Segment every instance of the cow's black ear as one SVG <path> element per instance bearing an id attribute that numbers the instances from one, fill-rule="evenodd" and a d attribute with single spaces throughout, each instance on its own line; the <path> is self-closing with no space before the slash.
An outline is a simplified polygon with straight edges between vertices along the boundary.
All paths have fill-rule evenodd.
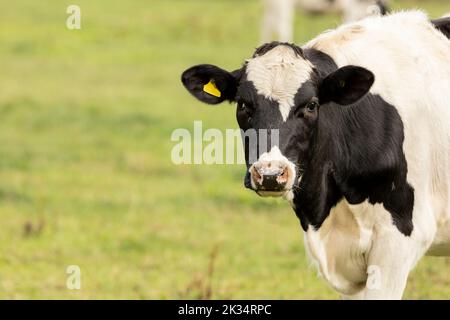
<path id="1" fill-rule="evenodd" d="M 319 100 L 321 104 L 329 102 L 334 102 L 343 105 L 348 105 L 354 103 L 363 97 L 370 89 L 374 82 L 374 74 L 368 70 L 364 68 L 356 66 L 345 66 L 340 68 L 326 77 L 321 83 L 319 89 Z"/>
<path id="2" fill-rule="evenodd" d="M 202 64 L 190 68 L 183 72 L 181 79 L 183 84 L 188 91 L 199 100 L 205 103 L 212 104 L 217 104 L 222 102 L 225 100 L 233 101 L 235 99 L 237 87 L 237 80 L 238 72 L 236 71 L 231 73 L 216 66 L 207 64 Z"/>

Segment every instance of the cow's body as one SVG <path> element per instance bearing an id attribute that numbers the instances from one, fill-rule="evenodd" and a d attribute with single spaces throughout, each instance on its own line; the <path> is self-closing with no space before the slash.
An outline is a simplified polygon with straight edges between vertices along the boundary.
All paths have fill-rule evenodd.
<path id="1" fill-rule="evenodd" d="M 263 196 L 282 196 L 289 200 L 301 222 L 308 253 L 330 285 L 347 298 L 372 298 L 401 299 L 410 270 L 424 254 L 450 255 L 450 42 L 446 33 L 448 23 L 443 20 L 431 23 L 423 12 L 405 12 L 384 17 L 368 18 L 322 34 L 301 48 L 291 44 L 273 43 L 260 47 L 242 68 L 231 73 L 210 65 L 192 67 L 183 76 L 184 85 L 198 98 L 207 103 L 219 103 L 226 99 L 238 102 L 237 117 L 240 128 L 266 128 L 279 129 L 280 143 L 253 163 L 248 163 L 246 186 Z M 209 96 L 198 89 L 212 79 L 223 93 L 221 98 Z M 278 177 L 275 187 L 273 177 Z"/>
<path id="2" fill-rule="evenodd" d="M 440 255 L 450 255 L 450 42 L 440 33 L 433 29 L 424 14 L 396 14 L 383 19 L 369 19 L 323 34 L 305 46 L 325 52 L 340 66 L 351 64 L 362 66 L 374 72 L 376 80 L 371 90 L 371 94 L 377 94 L 396 108 L 402 119 L 405 137 L 403 147 L 408 167 L 407 181 L 414 188 L 413 231 L 410 236 L 402 235 L 392 224 L 390 215 L 381 204 L 371 205 L 366 201 L 361 204 L 351 205 L 344 199 L 330 211 L 330 215 L 318 231 L 308 230 L 305 234 L 305 242 L 313 259 L 318 262 L 322 274 L 337 290 L 345 294 L 363 294 L 369 297 L 400 298 L 406 283 L 406 277 L 418 260 L 427 252 Z M 365 286 L 367 269 L 371 265 L 380 267 L 381 291 L 360 289 Z"/>

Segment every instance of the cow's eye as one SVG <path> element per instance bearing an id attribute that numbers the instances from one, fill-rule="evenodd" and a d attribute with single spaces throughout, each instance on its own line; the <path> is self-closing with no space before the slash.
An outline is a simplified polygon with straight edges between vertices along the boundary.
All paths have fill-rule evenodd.
<path id="1" fill-rule="evenodd" d="M 309 112 L 313 112 L 317 109 L 319 105 L 317 101 L 310 101 L 306 106 L 306 110 Z"/>
<path id="2" fill-rule="evenodd" d="M 244 111 L 248 113 L 251 113 L 253 110 L 253 106 L 251 104 L 242 102 L 238 104 L 238 107 L 240 111 Z"/>

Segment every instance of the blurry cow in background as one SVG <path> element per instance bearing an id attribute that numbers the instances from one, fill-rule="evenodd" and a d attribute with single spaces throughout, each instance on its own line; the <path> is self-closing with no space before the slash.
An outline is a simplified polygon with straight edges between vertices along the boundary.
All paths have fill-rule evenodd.
<path id="1" fill-rule="evenodd" d="M 336 11 L 342 13 L 344 22 L 350 22 L 359 20 L 367 16 L 374 15 L 384 15 L 387 11 L 386 4 L 388 0 L 264 0 L 264 14 L 261 35 L 261 41 L 265 43 L 273 40 L 277 40 L 289 42 L 293 42 L 294 14 L 297 8 L 313 14 L 326 13 Z"/>

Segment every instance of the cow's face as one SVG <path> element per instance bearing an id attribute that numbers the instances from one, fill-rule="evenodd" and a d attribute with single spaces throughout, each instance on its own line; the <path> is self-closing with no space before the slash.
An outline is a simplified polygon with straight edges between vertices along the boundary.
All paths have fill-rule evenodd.
<path id="1" fill-rule="evenodd" d="M 293 191 L 298 185 L 303 172 L 307 170 L 308 156 L 313 147 L 321 106 L 330 103 L 345 105 L 355 102 L 368 92 L 374 80 L 373 74 L 365 69 L 353 66 L 346 66 L 321 79 L 318 74 L 314 65 L 304 57 L 302 49 L 293 45 L 274 42 L 258 48 L 252 58 L 247 60 L 242 68 L 230 73 L 213 65 L 199 65 L 186 70 L 182 76 L 182 81 L 186 88 L 197 98 L 205 103 L 214 104 L 227 100 L 237 104 L 236 115 L 239 126 L 245 132 L 256 133 L 258 139 L 249 139 L 250 135 L 243 139 L 248 170 L 245 177 L 245 186 L 255 191 L 262 196 L 284 196 L 288 198 L 293 196 Z M 258 154 L 253 160 L 251 154 Z"/>

